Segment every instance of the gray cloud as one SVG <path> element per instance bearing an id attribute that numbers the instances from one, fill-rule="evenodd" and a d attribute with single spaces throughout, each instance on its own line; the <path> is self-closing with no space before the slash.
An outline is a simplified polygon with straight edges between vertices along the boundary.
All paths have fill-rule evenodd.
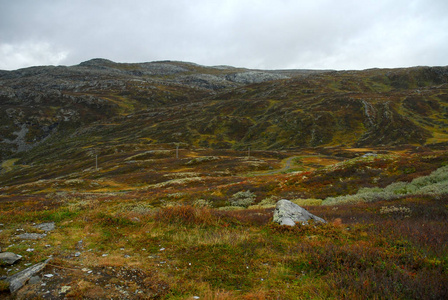
<path id="1" fill-rule="evenodd" d="M 444 0 L 387 1 L 383 0 L 343 0 L 339 1 L 321 0 L 294 1 L 290 0 L 232 0 L 228 1 L 198 0 L 157 1 L 153 0 L 13 0 L 0 0 L 0 69 L 12 69 L 34 65 L 57 64 L 72 65 L 91 58 L 100 57 L 122 62 L 138 62 L 168 59 L 190 61 L 207 65 L 224 64 L 254 68 L 300 68 L 359 69 L 375 67 L 393 67 L 423 65 L 448 65 L 448 2 Z"/>

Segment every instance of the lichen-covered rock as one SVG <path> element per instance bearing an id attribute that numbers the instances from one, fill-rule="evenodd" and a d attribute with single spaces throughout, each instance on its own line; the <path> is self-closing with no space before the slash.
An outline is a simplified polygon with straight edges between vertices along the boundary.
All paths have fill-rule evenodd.
<path id="1" fill-rule="evenodd" d="M 325 220 L 310 213 L 306 210 L 298 205 L 288 200 L 282 199 L 277 202 L 273 218 L 273 222 L 277 223 L 281 225 L 294 226 L 298 223 L 300 223 L 303 225 L 308 224 L 309 219 L 315 222 L 322 223 L 326 223 Z"/>
<path id="2" fill-rule="evenodd" d="M 3 252 L 5 253 L 0 253 L 0 265 L 11 265 L 13 264 L 22 258 L 22 256 L 11 252 Z"/>

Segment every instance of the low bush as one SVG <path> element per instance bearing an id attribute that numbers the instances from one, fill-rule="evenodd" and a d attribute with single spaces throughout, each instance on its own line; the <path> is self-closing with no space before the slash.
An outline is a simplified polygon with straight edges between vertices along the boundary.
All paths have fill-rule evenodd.
<path id="1" fill-rule="evenodd" d="M 254 202 L 256 197 L 254 193 L 253 193 L 249 190 L 245 191 L 241 191 L 234 194 L 229 200 L 229 202 L 231 206 L 244 207 L 246 208 L 250 206 Z"/>
<path id="2" fill-rule="evenodd" d="M 155 214 L 154 218 L 156 222 L 166 224 L 181 224 L 186 226 L 209 225 L 217 224 L 219 222 L 219 218 L 214 215 L 211 210 L 205 207 L 195 207 L 188 205 L 177 205 L 160 208 Z"/>
<path id="3" fill-rule="evenodd" d="M 331 205 L 344 203 L 375 202 L 383 200 L 392 200 L 397 199 L 405 195 L 429 195 L 439 197 L 448 193 L 448 167 L 444 166 L 433 172 L 429 175 L 416 178 L 409 183 L 403 182 L 399 182 L 393 183 L 384 188 L 380 188 L 376 187 L 372 188 L 360 188 L 356 194 L 334 197 L 328 197 L 321 203 L 324 205 Z"/>

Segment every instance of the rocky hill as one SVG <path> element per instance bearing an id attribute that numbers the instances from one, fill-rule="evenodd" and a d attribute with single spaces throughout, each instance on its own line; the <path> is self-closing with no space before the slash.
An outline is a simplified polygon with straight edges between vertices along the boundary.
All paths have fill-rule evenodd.
<path id="1" fill-rule="evenodd" d="M 167 61 L 131 64 L 117 63 L 102 59 L 94 59 L 75 66 L 47 66 L 0 72 L 0 156 L 4 159 L 25 151 L 45 152 L 76 141 L 77 147 L 87 147 L 93 143 L 182 143 L 193 147 L 242 149 L 249 147 L 260 149 L 276 149 L 343 145 L 350 146 L 363 146 L 442 143 L 448 140 L 448 114 L 448 67 L 420 67 L 405 69 L 374 69 L 361 71 L 263 70 L 252 70 L 226 66 L 206 67 L 191 63 Z"/>

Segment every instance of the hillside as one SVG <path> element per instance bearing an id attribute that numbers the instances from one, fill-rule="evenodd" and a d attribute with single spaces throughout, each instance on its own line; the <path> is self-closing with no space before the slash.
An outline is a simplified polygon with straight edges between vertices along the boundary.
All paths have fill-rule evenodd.
<path id="1" fill-rule="evenodd" d="M 181 62 L 159 62 L 135 64 L 120 64 L 98 58 L 70 67 L 37 67 L 0 73 L 0 142 L 2 159 L 42 144 L 46 150 L 53 145 L 49 139 L 54 136 L 59 142 L 66 143 L 64 139 L 76 136 L 81 140 L 91 139 L 104 144 L 118 138 L 124 143 L 143 141 L 154 143 L 182 143 L 194 147 L 206 147 L 218 149 L 279 149 L 305 147 L 338 146 L 419 145 L 439 143 L 448 140 L 446 111 L 448 103 L 448 67 L 421 67 L 406 69 L 351 71 L 317 71 L 295 70 L 266 71 L 241 69 L 225 66 L 207 67 Z"/>
<path id="2" fill-rule="evenodd" d="M 95 58 L 76 66 L 36 67 L 12 71 L 0 71 L 0 254 L 11 252 L 22 257 L 11 265 L 0 259 L 0 299 L 397 299 L 446 299 L 448 295 L 448 131 L 448 67 L 419 67 L 404 69 L 375 69 L 360 71 L 302 70 L 252 70 L 226 66 L 206 67 L 190 63 L 169 61 L 134 64 L 124 64 Z M 276 225 L 272 221 L 274 207 L 279 199 L 291 200 L 329 222 L 292 227 Z M 8 281 L 22 271 L 43 264 L 42 271 L 11 295 Z"/>

